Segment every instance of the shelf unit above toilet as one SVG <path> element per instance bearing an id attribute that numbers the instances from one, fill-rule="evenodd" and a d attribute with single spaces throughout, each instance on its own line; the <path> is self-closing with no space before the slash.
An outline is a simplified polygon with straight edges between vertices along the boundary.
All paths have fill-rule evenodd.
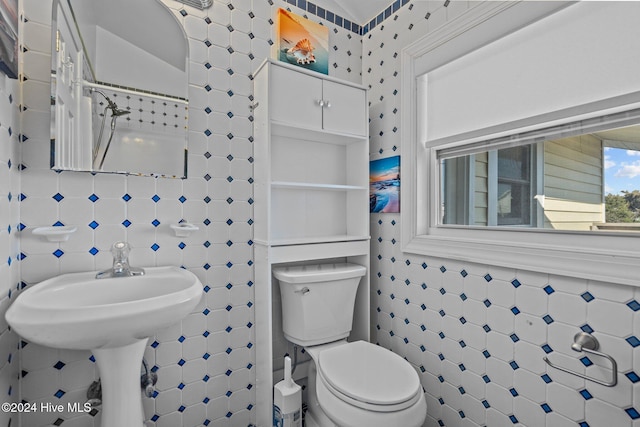
<path id="1" fill-rule="evenodd" d="M 282 337 L 278 330 L 279 303 L 271 272 L 272 266 L 297 263 L 350 262 L 365 266 L 367 270 L 359 285 L 350 340 L 370 340 L 369 238 L 369 152 L 367 92 L 364 87 L 283 63 L 267 60 L 256 72 L 254 78 L 254 225 L 256 361 L 256 406 L 258 425 L 270 425 L 274 365 L 273 358 Z"/>
<path id="2" fill-rule="evenodd" d="M 366 108 L 366 92 L 363 88 L 269 61 L 255 74 L 255 89 L 254 198 L 256 202 L 254 233 L 255 243 L 276 246 L 294 244 L 360 240 L 368 239 L 368 129 Z"/>

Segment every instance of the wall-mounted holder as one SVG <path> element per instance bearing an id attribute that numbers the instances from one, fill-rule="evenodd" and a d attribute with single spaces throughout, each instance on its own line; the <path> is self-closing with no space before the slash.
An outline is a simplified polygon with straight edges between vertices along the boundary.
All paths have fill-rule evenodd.
<path id="1" fill-rule="evenodd" d="M 63 242 L 68 240 L 70 235 L 71 234 L 78 230 L 76 226 L 51 226 L 49 227 L 40 227 L 36 228 L 31 232 L 35 235 L 39 236 L 43 236 L 50 242 Z"/>
<path id="2" fill-rule="evenodd" d="M 559 370 L 599 384 L 604 386 L 611 387 L 615 386 L 617 383 L 617 363 L 614 358 L 607 354 L 597 351 L 599 344 L 596 338 L 585 332 L 579 332 L 574 337 L 574 342 L 571 346 L 572 350 L 579 352 L 583 352 L 605 358 L 611 363 L 612 377 L 610 382 L 600 380 L 553 364 L 546 356 L 542 359 L 551 367 Z"/>
<path id="3" fill-rule="evenodd" d="M 199 227 L 193 224 L 185 222 L 182 222 L 177 224 L 170 224 L 170 228 L 174 230 L 176 237 L 188 237 L 191 233 L 199 230 Z"/>

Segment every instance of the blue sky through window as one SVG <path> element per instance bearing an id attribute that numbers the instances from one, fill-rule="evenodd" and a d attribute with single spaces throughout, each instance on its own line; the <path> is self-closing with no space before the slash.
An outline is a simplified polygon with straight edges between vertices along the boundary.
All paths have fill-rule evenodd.
<path id="1" fill-rule="evenodd" d="M 605 147 L 605 157 L 604 161 L 605 173 L 605 194 L 619 194 L 624 190 L 629 191 L 640 190 L 640 151 L 609 147 Z"/>

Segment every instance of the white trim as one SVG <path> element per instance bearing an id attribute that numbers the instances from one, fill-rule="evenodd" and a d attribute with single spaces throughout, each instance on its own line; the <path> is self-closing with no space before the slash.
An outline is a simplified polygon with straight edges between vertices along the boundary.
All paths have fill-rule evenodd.
<path id="1" fill-rule="evenodd" d="M 640 286 L 640 252 L 637 238 L 629 234 L 603 233 L 596 235 L 579 232 L 550 232 L 538 229 L 506 229 L 497 227 L 435 226 L 439 208 L 438 203 L 430 203 L 429 195 L 438 194 L 439 180 L 436 155 L 434 146 L 453 145 L 461 139 L 471 142 L 480 138 L 494 137 L 516 129 L 522 131 L 535 126 L 540 129 L 540 118 L 547 126 L 569 121 L 569 116 L 584 118 L 627 108 L 640 100 L 637 94 L 624 95 L 599 103 L 577 107 L 536 118 L 535 123 L 526 120 L 502 125 L 444 141 L 429 141 L 428 148 L 418 118 L 425 114 L 425 107 L 418 104 L 418 90 L 424 90 L 425 79 L 420 77 L 429 71 L 563 7 L 570 3 L 548 2 L 489 2 L 480 4 L 458 18 L 405 48 L 401 55 L 401 104 L 402 108 L 401 125 L 403 152 L 401 163 L 403 178 L 401 202 L 401 244 L 404 252 L 498 266 L 636 286 Z M 490 25 L 480 25 L 490 20 Z M 530 7 L 537 7 L 533 14 Z M 446 49 L 439 49 L 446 44 Z"/>

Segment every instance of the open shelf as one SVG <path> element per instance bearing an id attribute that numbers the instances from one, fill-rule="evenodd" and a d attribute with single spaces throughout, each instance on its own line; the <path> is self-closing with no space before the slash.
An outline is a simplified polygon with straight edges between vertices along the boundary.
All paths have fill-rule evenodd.
<path id="1" fill-rule="evenodd" d="M 333 236 L 318 236 L 320 237 L 307 236 L 300 238 L 291 238 L 275 239 L 270 242 L 271 246 L 299 245 L 310 244 L 314 244 L 336 242 L 342 242 L 355 241 L 368 240 L 371 238 L 367 235 L 337 235 Z"/>
<path id="2" fill-rule="evenodd" d="M 316 183 L 297 182 L 279 181 L 275 181 L 271 183 L 272 188 L 292 189 L 311 190 L 334 191 L 368 190 L 368 187 L 361 186 L 328 184 Z"/>
<path id="3" fill-rule="evenodd" d="M 324 130 L 320 130 L 309 128 L 272 120 L 271 123 L 271 131 L 273 135 L 289 138 L 298 139 L 302 139 L 310 141 L 340 145 L 347 145 L 365 140 L 369 140 L 367 136 L 344 133 Z"/>

